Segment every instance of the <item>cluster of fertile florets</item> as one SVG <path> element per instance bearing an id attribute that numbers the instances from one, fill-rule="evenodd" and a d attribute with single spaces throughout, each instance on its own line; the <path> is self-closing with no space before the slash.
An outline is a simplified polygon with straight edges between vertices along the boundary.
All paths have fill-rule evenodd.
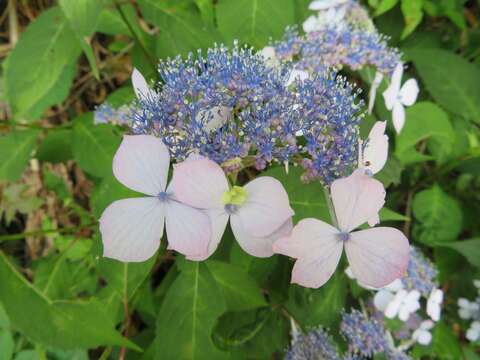
<path id="1" fill-rule="evenodd" d="M 236 171 L 239 167 L 253 165 L 260 171 L 272 162 L 282 163 L 289 162 L 300 164 L 306 169 L 305 180 L 319 179 L 326 184 L 349 173 L 356 167 L 360 116 L 360 106 L 354 102 L 357 95 L 352 87 L 342 78 L 330 71 L 325 71 L 302 81 L 297 78 L 293 83 L 288 81 L 292 68 L 291 64 L 284 64 L 273 67 L 269 66 L 261 55 L 253 53 L 252 49 L 235 46 L 230 50 L 222 46 L 216 46 L 205 54 L 190 55 L 187 59 L 178 58 L 161 62 L 159 71 L 162 81 L 160 92 L 141 97 L 132 109 L 133 119 L 132 130 L 138 134 L 153 134 L 160 137 L 176 160 L 182 161 L 192 153 L 203 155 L 222 165 L 227 172 Z M 306 144 L 301 144 L 297 134 L 303 134 Z"/>

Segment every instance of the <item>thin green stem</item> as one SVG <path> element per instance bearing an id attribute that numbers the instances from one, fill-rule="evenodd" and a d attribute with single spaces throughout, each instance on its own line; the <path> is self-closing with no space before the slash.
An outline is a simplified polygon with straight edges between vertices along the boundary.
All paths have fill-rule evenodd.
<path id="1" fill-rule="evenodd" d="M 33 231 L 14 234 L 0 235 L 0 242 L 4 241 L 19 240 L 29 236 L 35 236 L 48 234 L 55 233 L 72 233 L 82 229 L 89 228 L 97 225 L 97 222 L 93 222 L 93 223 L 85 225 L 74 227 L 69 227 L 57 229 L 53 229 L 39 230 Z"/>
<path id="2" fill-rule="evenodd" d="M 155 60 L 148 50 L 147 49 L 145 45 L 138 35 L 133 27 L 130 23 L 118 1 L 119 0 L 114 0 L 113 2 L 115 7 L 119 13 L 124 23 L 125 23 L 132 35 L 135 40 L 139 45 L 142 51 L 148 60 L 151 65 L 153 69 L 155 74 L 157 74 L 157 65 Z"/>
<path id="3" fill-rule="evenodd" d="M 335 210 L 330 196 L 329 190 L 325 187 L 323 187 L 324 194 L 327 205 L 332 222 L 333 225 L 338 228 L 338 222 L 335 214 Z"/>

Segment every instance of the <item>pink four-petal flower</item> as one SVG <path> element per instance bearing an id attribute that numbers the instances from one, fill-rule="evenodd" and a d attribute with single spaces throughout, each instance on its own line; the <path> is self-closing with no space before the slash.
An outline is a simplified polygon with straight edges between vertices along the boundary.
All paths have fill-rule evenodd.
<path id="1" fill-rule="evenodd" d="M 357 169 L 351 176 L 334 181 L 331 186 L 331 195 L 338 224 L 338 228 L 317 219 L 304 219 L 297 224 L 290 235 L 279 240 L 274 245 L 274 251 L 297 259 L 292 272 L 292 282 L 308 287 L 317 288 L 323 285 L 331 277 L 339 262 L 344 248 L 353 274 L 361 283 L 378 288 L 385 286 L 404 274 L 408 264 L 409 244 L 407 239 L 402 232 L 394 228 L 386 227 L 380 227 L 352 232 L 355 228 L 376 217 L 384 203 L 385 191 L 381 183 L 365 174 L 365 169 Z"/>
<path id="2" fill-rule="evenodd" d="M 159 247 L 165 224 L 170 248 L 184 254 L 189 258 L 197 258 L 204 257 L 208 250 L 208 241 L 211 235 L 209 216 L 200 210 L 184 204 L 180 202 L 167 184 L 167 180 L 170 160 L 168 150 L 161 140 L 153 136 L 147 135 L 126 136 L 123 140 L 113 159 L 113 174 L 126 187 L 149 196 L 115 201 L 105 209 L 100 219 L 100 227 L 104 248 L 104 256 L 128 262 L 135 262 L 144 261 L 151 257 Z"/>
<path id="3" fill-rule="evenodd" d="M 222 237 L 229 219 L 233 233 L 242 249 L 253 256 L 266 257 L 273 255 L 272 245 L 274 241 L 290 233 L 292 226 L 291 218 L 294 213 L 289 204 L 288 195 L 279 181 L 271 177 L 260 177 L 253 180 L 244 186 L 241 191 L 245 193 L 245 200 L 240 204 L 225 204 L 223 200 L 225 195 L 230 189 L 227 179 L 221 167 L 216 163 L 206 158 L 199 156 L 194 156 L 184 162 L 176 165 L 172 181 L 172 188 L 179 200 L 196 208 L 204 209 L 208 212 L 212 225 L 212 236 L 208 243 L 208 254 L 194 259 L 201 260 L 211 255 L 217 247 Z"/>

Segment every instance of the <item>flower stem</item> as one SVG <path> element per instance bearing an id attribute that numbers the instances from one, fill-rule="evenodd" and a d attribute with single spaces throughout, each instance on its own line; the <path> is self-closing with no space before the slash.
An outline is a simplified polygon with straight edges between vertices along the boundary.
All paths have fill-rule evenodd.
<path id="1" fill-rule="evenodd" d="M 337 227 L 338 229 L 338 222 L 335 214 L 335 210 L 333 205 L 329 191 L 327 188 L 328 187 L 323 187 L 324 193 L 325 198 L 326 202 L 329 212 L 333 226 Z"/>

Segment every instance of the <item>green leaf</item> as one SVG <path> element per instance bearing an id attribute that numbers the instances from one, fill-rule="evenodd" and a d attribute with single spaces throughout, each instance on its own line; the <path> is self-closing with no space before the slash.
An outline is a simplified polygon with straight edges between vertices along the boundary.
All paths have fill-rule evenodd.
<path id="1" fill-rule="evenodd" d="M 77 57 L 80 50 L 73 33 L 67 25 L 66 21 L 58 7 L 53 7 L 43 13 L 29 25 L 8 57 L 4 66 L 5 80 L 5 91 L 14 115 L 19 117 L 26 116 L 28 112 L 35 108 L 43 110 L 52 104 L 43 101 L 49 94 L 57 91 L 56 87 L 64 72 Z M 31 60 L 35 59 L 34 65 Z"/>
<path id="2" fill-rule="evenodd" d="M 347 282 L 345 276 L 341 271 L 338 270 L 327 283 L 319 289 L 313 289 L 305 288 L 295 285 L 291 286 L 289 290 L 289 297 L 285 305 L 288 310 L 303 327 L 314 327 L 320 325 L 327 327 L 332 327 L 338 322 L 341 316 L 341 311 L 345 306 L 347 287 Z"/>
<path id="3" fill-rule="evenodd" d="M 36 156 L 40 161 L 45 161 L 54 163 L 64 162 L 73 158 L 71 147 L 71 142 L 70 142 L 72 130 L 68 129 L 60 129 L 53 131 L 49 131 L 46 136 L 41 143 L 38 149 Z"/>
<path id="4" fill-rule="evenodd" d="M 422 9 L 423 5 L 423 0 L 402 0 L 401 7 L 402 12 L 404 16 L 406 26 L 405 27 L 402 33 L 402 39 L 406 38 L 409 35 L 413 32 L 420 23 L 423 18 L 423 13 Z"/>
<path id="5" fill-rule="evenodd" d="M 379 214 L 381 222 L 382 221 L 410 221 L 410 218 L 407 217 L 394 211 L 384 207 L 380 210 Z"/>
<path id="6" fill-rule="evenodd" d="M 432 345 L 434 354 L 440 359 L 450 359 L 448 360 L 460 359 L 463 357 L 460 345 L 454 332 L 442 322 L 437 323 L 433 332 L 433 338 Z"/>
<path id="7" fill-rule="evenodd" d="M 205 49 L 212 46 L 216 42 L 221 40 L 217 31 L 211 24 L 204 23 L 201 15 L 197 7 L 183 1 L 175 2 L 171 1 L 139 0 L 138 3 L 142 13 L 146 20 L 159 27 L 160 31 L 156 38 L 156 55 L 161 58 L 172 57 L 179 55 L 185 55 L 198 49 Z"/>
<path id="8" fill-rule="evenodd" d="M 31 154 L 35 147 L 38 131 L 34 130 L 27 130 L 25 131 L 14 131 L 7 135 L 0 137 L 0 180 L 5 180 L 15 181 L 19 179 L 28 163 Z"/>
<path id="9" fill-rule="evenodd" d="M 400 0 L 382 0 L 376 8 L 375 15 L 375 16 L 379 16 L 393 8 L 399 1 Z"/>
<path id="10" fill-rule="evenodd" d="M 446 50 L 436 49 L 417 49 L 408 51 L 407 55 L 412 59 L 422 79 L 425 83 L 427 89 L 436 101 L 440 105 L 450 112 L 463 116 L 480 124 L 480 103 L 478 100 L 480 97 L 480 69 L 475 65 L 470 63 L 461 57 Z"/>
<path id="11" fill-rule="evenodd" d="M 287 175 L 283 166 L 279 166 L 267 170 L 263 175 L 273 177 L 280 181 L 285 188 L 289 196 L 290 204 L 295 212 L 294 218 L 295 223 L 304 218 L 313 217 L 329 222 L 331 221 L 330 218 L 327 204 L 325 198 L 323 187 L 318 182 L 314 182 L 307 184 L 303 183 L 300 178 L 304 171 L 299 167 L 291 167 Z"/>
<path id="12" fill-rule="evenodd" d="M 461 209 L 456 199 L 445 193 L 437 184 L 431 188 L 420 192 L 415 195 L 412 206 L 414 217 L 419 223 L 415 225 L 414 232 L 418 240 L 423 243 L 432 246 L 439 242 L 451 241 L 456 239 L 462 228 L 462 219 L 463 217 Z"/>
<path id="13" fill-rule="evenodd" d="M 126 346 L 133 349 L 139 349 L 135 345 L 123 337 L 115 330 L 115 326 L 107 315 L 101 302 L 93 300 L 87 301 L 53 301 L 43 295 L 17 271 L 4 254 L 0 251 L 0 300 L 3 304 L 13 326 L 21 332 L 32 341 L 48 346 L 66 349 L 92 348 L 104 345 L 111 345 Z"/>
<path id="14" fill-rule="evenodd" d="M 103 1 L 99 0 L 77 0 L 73 1 L 69 0 L 59 0 L 59 4 L 68 22 L 71 29 L 75 34 L 79 43 L 87 58 L 92 69 L 94 76 L 99 80 L 99 74 L 93 50 L 90 44 L 90 37 L 95 30 L 103 5 Z"/>
<path id="15" fill-rule="evenodd" d="M 245 270 L 238 266 L 219 261 L 210 260 L 206 262 L 208 268 L 224 295 L 228 310 L 233 311 L 240 311 L 260 307 L 268 305 L 267 304 L 262 294 L 260 289 L 253 278 L 251 278 Z"/>
<path id="16" fill-rule="evenodd" d="M 125 263 L 103 257 L 99 263 L 99 271 L 102 277 L 107 281 L 108 285 L 112 290 L 122 301 L 126 299 L 130 300 L 135 294 L 148 276 L 154 264 L 157 256 L 153 256 L 147 261 L 136 263 Z"/>
<path id="17" fill-rule="evenodd" d="M 295 15 L 294 1 L 290 0 L 219 0 L 216 7 L 218 27 L 225 39 L 230 43 L 237 39 L 242 42 L 259 47 L 265 46 L 270 38 L 277 39 L 281 38 L 286 26 L 291 25 L 295 22 L 294 13 Z"/>
<path id="18" fill-rule="evenodd" d="M 406 114 L 406 121 L 405 126 L 401 133 L 397 138 L 397 142 L 395 152 L 396 157 L 400 160 L 402 164 L 408 164 L 425 159 L 415 149 L 415 145 L 420 141 L 430 138 L 434 138 L 441 142 L 445 151 L 451 152 L 455 139 L 455 135 L 447 115 L 443 110 L 434 104 L 429 102 L 420 102 L 407 109 Z"/>
<path id="19" fill-rule="evenodd" d="M 92 113 L 87 113 L 74 120 L 74 124 L 72 138 L 72 149 L 74 158 L 83 170 L 97 177 L 107 177 L 112 175 L 112 164 L 113 156 L 119 145 L 120 141 L 120 137 L 114 133 L 114 127 L 108 124 L 92 125 Z"/>
<path id="20" fill-rule="evenodd" d="M 10 326 L 10 322 L 3 306 L 0 301 L 0 359 L 10 360 L 13 356 L 15 343 L 14 342 L 13 336 L 11 332 Z"/>
<path id="21" fill-rule="evenodd" d="M 460 241 L 444 243 L 438 244 L 441 246 L 450 248 L 455 250 L 461 254 L 473 265 L 480 268 L 480 238 L 469 239 Z"/>
<path id="22" fill-rule="evenodd" d="M 228 312 L 221 316 L 216 325 L 214 330 L 213 337 L 215 344 L 222 349 L 229 350 L 232 355 L 231 359 L 275 359 L 280 358 L 279 352 L 283 353 L 284 348 L 288 338 L 288 331 L 290 327 L 283 314 L 268 307 L 264 307 L 259 309 L 239 312 Z M 277 356 L 273 355 L 275 351 Z"/>
<path id="23" fill-rule="evenodd" d="M 157 358 L 186 360 L 205 359 L 225 359 L 226 354 L 215 347 L 212 341 L 211 334 L 216 320 L 226 309 L 225 301 L 222 294 L 206 264 L 197 262 L 186 262 L 182 263 L 181 272 L 169 289 L 164 299 L 158 315 L 156 339 L 157 345 Z"/>

